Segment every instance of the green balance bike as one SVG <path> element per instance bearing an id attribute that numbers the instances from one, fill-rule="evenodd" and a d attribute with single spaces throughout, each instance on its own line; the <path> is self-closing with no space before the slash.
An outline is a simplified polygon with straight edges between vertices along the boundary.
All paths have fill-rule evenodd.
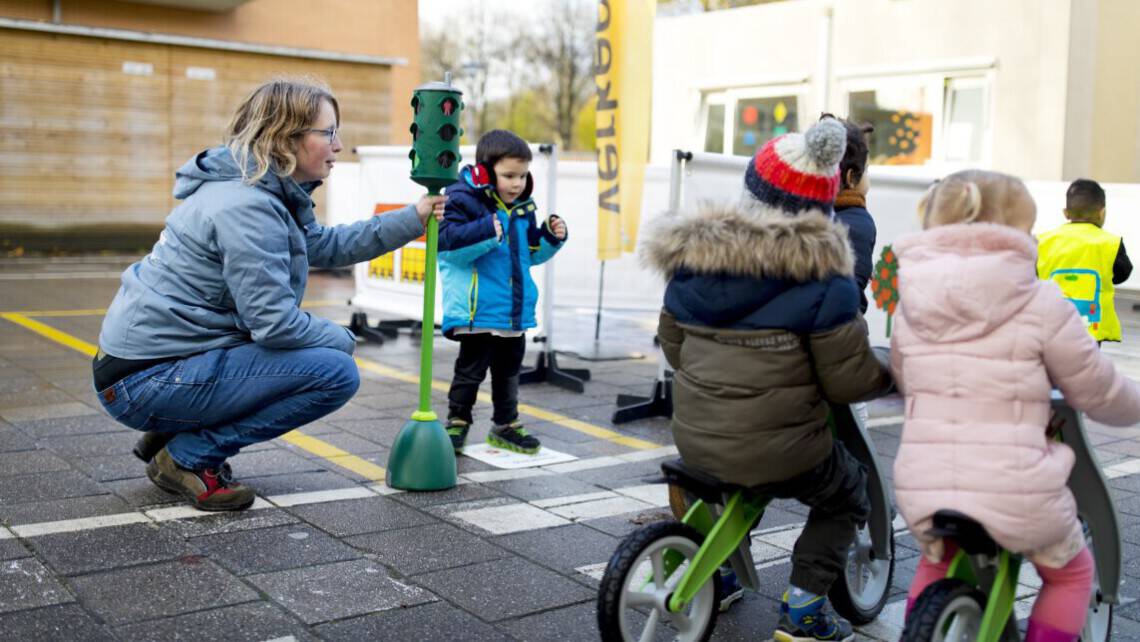
<path id="1" fill-rule="evenodd" d="M 728 561 L 745 589 L 759 590 L 760 582 L 750 546 L 749 534 L 759 523 L 770 498 L 721 481 L 674 460 L 661 465 L 674 501 L 680 493 L 686 496 L 683 519 L 650 523 L 627 536 L 612 556 L 600 584 L 596 615 L 603 641 L 640 641 L 674 639 L 686 642 L 707 640 L 712 635 L 720 605 L 719 567 Z M 831 420 L 834 434 L 857 459 L 867 465 L 872 511 L 869 521 L 860 529 L 849 551 L 847 567 L 828 595 L 835 610 L 854 624 L 865 624 L 876 618 L 886 603 L 895 566 L 890 492 L 867 431 L 848 406 L 831 405 Z"/>
<path id="2" fill-rule="evenodd" d="M 902 640 L 906 642 L 1017 642 L 1021 640 L 1014 611 L 1021 557 L 1003 549 L 992 540 L 981 525 L 960 513 L 941 510 L 934 515 L 931 533 L 954 541 L 960 547 L 949 565 L 947 577 L 932 584 L 919 595 L 907 621 Z M 1121 569 L 1121 543 L 1117 517 L 1106 482 L 1086 435 L 1081 415 L 1066 404 L 1059 393 L 1054 392 L 1052 404 L 1058 419 L 1064 421 L 1058 437 L 1073 449 L 1077 459 L 1067 484 L 1076 498 L 1078 511 L 1090 549 L 1094 554 L 1096 573 L 1085 626 L 1080 637 L 1081 642 L 1101 642 L 1110 640 L 1113 604 L 1118 604 Z"/>

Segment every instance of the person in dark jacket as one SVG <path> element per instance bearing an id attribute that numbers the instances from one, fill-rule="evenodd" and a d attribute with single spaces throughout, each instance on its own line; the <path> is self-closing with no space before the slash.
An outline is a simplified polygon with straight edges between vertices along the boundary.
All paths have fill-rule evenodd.
<path id="1" fill-rule="evenodd" d="M 865 314 L 868 308 L 868 300 L 865 292 L 871 277 L 874 262 L 873 257 L 877 233 L 875 222 L 866 207 L 866 196 L 869 190 L 869 182 L 867 169 L 869 156 L 867 137 L 874 131 L 870 124 L 856 124 L 847 120 L 837 119 L 845 126 L 847 138 L 846 149 L 840 163 L 840 190 L 836 198 L 834 206 L 836 217 L 847 229 L 854 256 L 854 278 L 859 291 L 861 313 Z M 824 118 L 835 118 L 825 113 Z"/>
<path id="2" fill-rule="evenodd" d="M 459 181 L 447 188 L 448 201 L 439 232 L 439 260 L 444 308 L 442 328 L 445 336 L 460 342 L 449 398 L 447 430 L 456 453 L 463 450 L 480 384 L 491 370 L 493 425 L 486 441 L 494 446 L 526 454 L 536 454 L 542 444 L 518 422 L 518 380 L 525 349 L 525 331 L 536 326 L 535 314 L 538 292 L 529 269 L 550 259 L 565 243 L 567 231 L 564 220 L 552 214 L 540 227 L 536 220 L 536 206 L 531 196 L 534 185 L 528 166 L 533 156 L 526 142 L 507 130 L 491 130 L 482 136 L 476 146 L 476 164 L 461 169 Z"/>
<path id="3" fill-rule="evenodd" d="M 429 216 L 442 217 L 445 197 L 428 196 L 395 212 L 342 226 L 324 226 L 316 221 L 310 195 L 329 174 L 342 145 L 338 133 L 340 107 L 328 88 L 314 82 L 278 78 L 258 86 L 237 109 L 228 129 L 227 144 L 198 153 L 177 171 L 173 196 L 182 202 L 167 217 L 163 231 L 150 253 L 123 272 L 122 283 L 103 320 L 93 371 L 94 389 L 111 418 L 144 434 L 134 452 L 147 461 L 146 475 L 159 488 L 180 495 L 198 509 L 218 511 L 247 509 L 255 499 L 253 488 L 235 481 L 228 460 L 246 446 L 273 439 L 339 409 L 353 396 L 360 382 L 354 359 L 355 336 L 344 327 L 300 309 L 310 266 L 347 266 L 387 253 L 422 235 Z"/>
<path id="4" fill-rule="evenodd" d="M 846 146 L 846 128 L 834 119 L 825 119 L 803 133 L 786 134 L 764 145 L 747 166 L 745 203 L 705 207 L 694 215 L 680 214 L 658 225 L 644 247 L 648 263 L 669 279 L 657 332 L 666 358 L 675 371 L 673 430 L 676 445 L 685 464 L 730 483 L 751 487 L 770 496 L 796 499 L 811 507 L 806 526 L 795 546 L 790 584 L 781 604 L 776 640 L 852 640 L 851 624 L 825 611 L 826 595 L 841 571 L 858 524 L 866 520 L 870 511 L 866 469 L 832 436 L 827 424 L 828 402 L 850 403 L 883 394 L 892 382 L 888 370 L 872 353 L 860 316 L 858 291 L 852 276 L 853 260 L 845 229 L 829 217 L 839 185 L 839 162 Z"/>

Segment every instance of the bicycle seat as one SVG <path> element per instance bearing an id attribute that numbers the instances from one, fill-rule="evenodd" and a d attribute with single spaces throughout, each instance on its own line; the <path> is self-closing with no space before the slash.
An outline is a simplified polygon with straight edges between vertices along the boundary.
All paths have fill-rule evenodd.
<path id="1" fill-rule="evenodd" d="M 679 459 L 663 462 L 661 466 L 664 476 L 669 483 L 682 487 L 706 502 L 723 504 L 725 495 L 748 490 L 742 486 L 722 481 L 711 475 L 687 466 Z"/>
<path id="2" fill-rule="evenodd" d="M 932 519 L 933 527 L 926 532 L 935 536 L 953 539 L 963 550 L 972 555 L 979 555 L 996 556 L 999 550 L 998 546 L 985 530 L 983 526 L 969 517 L 959 512 L 948 510 L 935 512 Z"/>

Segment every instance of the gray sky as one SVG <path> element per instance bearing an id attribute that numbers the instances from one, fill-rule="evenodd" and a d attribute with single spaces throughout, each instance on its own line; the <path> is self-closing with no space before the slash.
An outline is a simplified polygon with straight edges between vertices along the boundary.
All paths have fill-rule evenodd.
<path id="1" fill-rule="evenodd" d="M 504 13 L 512 11 L 522 11 L 526 6 L 540 6 L 531 0 L 418 0 L 419 18 L 422 25 L 430 25 L 434 27 L 446 24 L 448 20 L 456 20 L 456 28 L 463 29 L 463 23 L 471 11 L 480 4 L 484 6 L 487 13 Z"/>

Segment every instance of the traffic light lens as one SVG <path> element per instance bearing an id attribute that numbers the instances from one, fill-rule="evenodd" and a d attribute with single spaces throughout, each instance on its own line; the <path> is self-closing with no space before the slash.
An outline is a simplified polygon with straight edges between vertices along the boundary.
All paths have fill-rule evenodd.
<path id="1" fill-rule="evenodd" d="M 437 155 L 436 159 L 439 166 L 446 169 L 452 166 L 456 161 L 456 156 L 451 150 L 444 150 Z"/>
<path id="2" fill-rule="evenodd" d="M 455 113 L 457 105 L 457 101 L 450 97 L 443 100 L 441 104 L 441 108 L 445 116 L 450 116 Z"/>
<path id="3" fill-rule="evenodd" d="M 457 135 L 458 131 L 454 125 L 450 124 L 445 124 L 439 128 L 438 133 L 441 140 L 446 141 L 450 141 Z"/>
<path id="4" fill-rule="evenodd" d="M 413 110 L 414 114 L 418 114 L 420 110 L 420 101 L 418 96 L 413 96 L 411 103 Z"/>
<path id="5" fill-rule="evenodd" d="M 419 140 L 419 128 L 417 124 L 413 123 L 410 128 L 410 131 L 412 135 L 413 141 Z"/>

